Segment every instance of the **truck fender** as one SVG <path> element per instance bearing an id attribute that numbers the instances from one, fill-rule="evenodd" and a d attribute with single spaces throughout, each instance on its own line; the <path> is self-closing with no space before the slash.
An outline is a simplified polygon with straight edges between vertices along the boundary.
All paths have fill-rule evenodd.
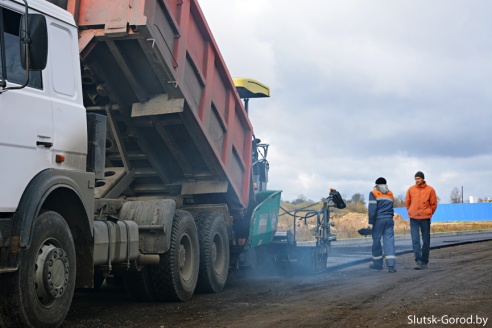
<path id="1" fill-rule="evenodd" d="M 65 209 L 67 204 L 63 202 L 64 198 L 69 197 L 66 193 L 58 193 L 63 198 L 58 200 L 55 196 L 49 197 L 63 189 L 69 191 L 73 201 L 73 194 L 79 203 L 80 213 L 75 216 L 83 216 L 85 220 L 78 219 L 76 226 L 92 236 L 92 220 L 94 187 L 95 183 L 93 174 L 91 173 L 51 169 L 47 169 L 35 176 L 28 185 L 22 196 L 13 218 L 12 233 L 12 237 L 18 237 L 19 241 L 18 247 L 22 248 L 28 246 L 30 242 L 33 227 L 33 223 L 35 219 L 43 209 L 49 209 L 58 211 L 62 215 L 70 213 L 70 209 Z M 65 217 L 71 229 L 74 228 L 74 222 L 69 222 L 68 218 Z"/>

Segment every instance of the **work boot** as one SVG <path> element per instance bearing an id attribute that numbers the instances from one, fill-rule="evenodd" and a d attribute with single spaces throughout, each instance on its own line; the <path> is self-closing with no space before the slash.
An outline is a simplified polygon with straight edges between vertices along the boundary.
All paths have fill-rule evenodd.
<path id="1" fill-rule="evenodd" d="M 413 268 L 416 270 L 421 270 L 428 269 L 428 267 L 427 263 L 424 263 L 420 261 L 417 262 L 417 267 Z"/>
<path id="2" fill-rule="evenodd" d="M 394 266 L 389 266 L 388 268 L 388 272 L 391 273 L 393 273 L 397 272 L 397 271 Z"/>
<path id="3" fill-rule="evenodd" d="M 374 264 L 370 264 L 370 269 L 379 270 L 383 270 L 383 269 L 382 265 L 379 266 Z"/>

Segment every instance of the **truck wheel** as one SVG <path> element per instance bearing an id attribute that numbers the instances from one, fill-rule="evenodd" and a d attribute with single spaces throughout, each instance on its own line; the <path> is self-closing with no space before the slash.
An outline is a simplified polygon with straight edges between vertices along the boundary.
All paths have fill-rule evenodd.
<path id="1" fill-rule="evenodd" d="M 200 244 L 200 267 L 198 279 L 197 290 L 201 292 L 215 293 L 223 290 L 228 277 L 229 261 L 229 241 L 226 224 L 222 218 L 217 213 L 204 213 L 203 217 L 197 218 Z"/>
<path id="2" fill-rule="evenodd" d="M 189 212 L 182 210 L 176 210 L 173 220 L 170 248 L 167 252 L 161 255 L 159 265 L 149 267 L 158 299 L 162 301 L 185 301 L 191 298 L 194 292 L 197 282 L 199 267 L 199 245 L 197 229 L 193 218 Z"/>
<path id="3" fill-rule="evenodd" d="M 140 271 L 128 271 L 123 274 L 123 280 L 125 288 L 127 292 L 131 298 L 137 301 L 153 301 L 157 300 L 154 288 L 150 274 L 150 270 L 148 266 L 146 266 Z"/>
<path id="4" fill-rule="evenodd" d="M 20 254 L 19 269 L 15 272 L 7 275 L 7 281 L 2 282 L 0 309 L 5 326 L 59 327 L 64 319 L 70 307 L 75 287 L 76 267 L 76 260 L 75 249 L 72 236 L 69 228 L 62 216 L 55 212 L 48 211 L 39 215 L 34 223 L 30 246 Z"/>

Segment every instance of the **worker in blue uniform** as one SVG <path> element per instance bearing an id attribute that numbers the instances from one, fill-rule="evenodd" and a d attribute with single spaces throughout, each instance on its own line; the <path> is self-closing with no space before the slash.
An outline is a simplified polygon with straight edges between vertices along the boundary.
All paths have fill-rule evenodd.
<path id="1" fill-rule="evenodd" d="M 383 258 L 388 268 L 388 272 L 392 273 L 396 272 L 395 266 L 396 262 L 394 236 L 394 224 L 393 217 L 394 213 L 393 206 L 394 198 L 393 193 L 389 189 L 385 178 L 380 177 L 376 180 L 374 189 L 370 192 L 369 197 L 368 214 L 369 228 L 372 228 L 372 236 L 373 240 L 372 251 L 373 264 L 370 265 L 370 269 L 383 270 Z M 381 236 L 383 240 L 383 247 L 381 245 Z M 384 247 L 384 258 L 383 255 L 383 249 Z"/>

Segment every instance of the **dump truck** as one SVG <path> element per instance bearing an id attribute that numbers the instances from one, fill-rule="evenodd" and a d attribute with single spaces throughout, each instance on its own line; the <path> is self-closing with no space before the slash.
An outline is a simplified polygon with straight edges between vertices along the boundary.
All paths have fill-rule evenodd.
<path id="1" fill-rule="evenodd" d="M 267 190 L 269 164 L 266 158 L 267 145 L 255 136 L 245 106 L 250 98 L 269 96 L 269 88 L 257 81 L 243 78 L 233 82 L 197 0 L 0 0 L 0 326 L 55 327 L 61 325 L 69 309 L 75 288 L 98 288 L 108 276 L 122 282 L 130 295 L 136 299 L 151 301 L 187 301 L 196 291 L 219 292 L 224 288 L 230 270 L 249 265 L 243 253 L 272 242 L 277 226 L 281 191 Z"/>

